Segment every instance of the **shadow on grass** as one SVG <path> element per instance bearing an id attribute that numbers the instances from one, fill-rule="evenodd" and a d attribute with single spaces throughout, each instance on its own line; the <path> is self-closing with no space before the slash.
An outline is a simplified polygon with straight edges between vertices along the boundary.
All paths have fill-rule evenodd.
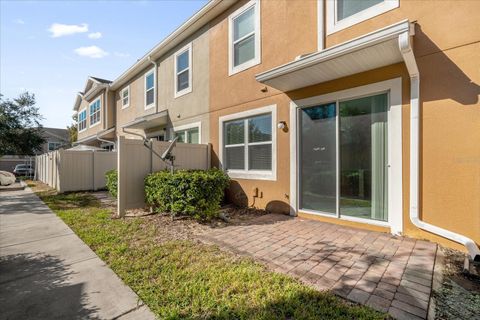
<path id="1" fill-rule="evenodd" d="M 1 319 L 97 319 L 96 314 L 97 310 L 86 306 L 87 301 L 83 292 L 83 284 L 68 284 L 67 280 L 71 273 L 67 270 L 62 261 L 49 255 L 37 255 L 15 254 L 5 256 L 0 259 L 0 305 L 2 305 Z"/>

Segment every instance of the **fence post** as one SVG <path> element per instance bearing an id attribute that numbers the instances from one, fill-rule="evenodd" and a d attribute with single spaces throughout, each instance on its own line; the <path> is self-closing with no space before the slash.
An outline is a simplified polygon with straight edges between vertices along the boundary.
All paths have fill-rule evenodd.
<path id="1" fill-rule="evenodd" d="M 125 151 L 126 153 L 125 136 L 118 136 L 117 143 L 117 203 L 117 217 L 123 217 L 125 214 L 126 192 L 126 162 L 127 157 L 122 155 Z"/>
<path id="2" fill-rule="evenodd" d="M 92 150 L 92 190 L 94 191 L 96 190 L 95 181 L 95 150 Z"/>

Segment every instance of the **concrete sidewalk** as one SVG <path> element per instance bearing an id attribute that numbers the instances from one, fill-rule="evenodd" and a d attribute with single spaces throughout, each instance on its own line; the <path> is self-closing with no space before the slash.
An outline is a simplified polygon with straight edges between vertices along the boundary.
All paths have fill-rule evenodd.
<path id="1" fill-rule="evenodd" d="M 0 319 L 154 319 L 155 317 L 134 292 L 121 281 L 114 272 L 105 265 L 88 246 L 83 243 L 64 222 L 53 213 L 28 187 L 25 191 L 0 192 L 0 304 L 1 308 Z"/>

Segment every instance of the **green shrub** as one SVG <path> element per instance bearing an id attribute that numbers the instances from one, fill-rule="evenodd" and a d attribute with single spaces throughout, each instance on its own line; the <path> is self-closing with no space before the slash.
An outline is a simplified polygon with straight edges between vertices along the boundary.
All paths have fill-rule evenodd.
<path id="1" fill-rule="evenodd" d="M 117 184 L 118 180 L 118 175 L 117 170 L 110 170 L 105 173 L 106 179 L 106 186 L 109 192 L 113 197 L 117 198 L 118 186 Z"/>
<path id="2" fill-rule="evenodd" d="M 229 178 L 223 171 L 216 169 L 205 170 L 179 170 L 172 174 L 167 171 L 161 171 L 148 175 L 145 180 L 145 185 L 146 203 L 151 206 L 157 211 L 162 212 L 169 212 L 173 214 L 183 214 L 192 216 L 201 219 L 207 219 L 215 216 L 218 212 L 219 207 L 225 191 L 229 184 Z"/>

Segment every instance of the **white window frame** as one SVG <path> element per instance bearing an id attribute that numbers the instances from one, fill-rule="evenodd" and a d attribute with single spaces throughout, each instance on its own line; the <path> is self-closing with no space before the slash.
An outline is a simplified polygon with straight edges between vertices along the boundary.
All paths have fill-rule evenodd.
<path id="1" fill-rule="evenodd" d="M 84 108 L 79 111 L 77 116 L 79 120 L 79 118 L 81 113 L 85 112 L 85 126 L 81 131 L 80 128 L 80 121 L 77 121 L 77 127 L 78 133 L 84 132 L 88 127 L 88 121 L 87 112 L 87 108 Z"/>
<path id="2" fill-rule="evenodd" d="M 399 0 L 386 0 L 371 7 L 365 9 L 344 19 L 337 21 L 337 0 L 326 0 L 326 10 L 327 16 L 326 27 L 327 35 L 329 35 L 352 26 L 361 22 L 367 20 L 391 10 L 399 7 Z M 318 17 L 320 23 L 322 17 Z"/>
<path id="3" fill-rule="evenodd" d="M 261 15 L 260 8 L 260 0 L 251 0 L 236 11 L 229 15 L 229 37 L 228 42 L 229 64 L 229 76 L 245 70 L 250 68 L 261 63 L 261 24 L 260 19 Z M 233 25 L 233 21 L 239 16 L 246 11 L 252 7 L 254 7 L 255 13 L 254 19 L 255 23 L 255 29 L 253 32 L 255 35 L 255 57 L 252 59 L 238 66 L 234 66 L 234 49 L 233 34 L 234 30 Z M 251 35 L 251 33 L 239 39 L 236 42 L 240 41 Z"/>
<path id="4" fill-rule="evenodd" d="M 198 128 L 199 134 L 199 142 L 197 143 L 201 144 L 202 142 L 202 135 L 201 133 L 202 129 L 202 125 L 201 121 L 199 122 L 189 123 L 189 124 L 178 126 L 174 126 L 172 129 L 172 139 L 174 138 L 176 133 L 179 132 L 183 131 L 183 134 L 185 134 L 187 130 L 191 129 Z M 185 140 L 184 138 L 185 143 L 190 143 L 190 141 L 187 141 L 187 137 L 185 135 Z"/>
<path id="5" fill-rule="evenodd" d="M 249 118 L 264 114 L 271 114 L 272 124 L 272 169 L 267 171 L 259 170 L 225 170 L 231 178 L 249 179 L 258 180 L 266 180 L 277 181 L 277 106 L 276 104 L 224 116 L 219 118 L 219 148 L 220 168 L 225 168 L 223 164 L 225 155 L 224 148 L 225 150 L 224 141 L 224 123 L 229 121 Z M 245 166 L 248 166 L 248 148 L 246 148 L 245 157 Z M 245 135 L 245 139 L 248 139 L 248 135 Z M 244 129 L 248 131 L 248 126 Z"/>
<path id="6" fill-rule="evenodd" d="M 127 86 L 121 90 L 120 96 L 122 109 L 128 108 L 130 104 L 130 85 Z M 127 93 L 127 97 L 126 97 L 128 100 L 127 104 L 124 104 L 124 98 L 125 100 L 124 94 L 125 90 Z"/>
<path id="7" fill-rule="evenodd" d="M 144 78 L 144 109 L 146 110 L 155 107 L 156 103 L 156 72 L 155 67 L 145 73 Z M 153 75 L 153 87 L 148 90 L 153 90 L 153 101 L 151 104 L 147 105 L 147 77 L 151 75 L 152 73 Z"/>
<path id="8" fill-rule="evenodd" d="M 192 69 L 193 71 L 192 64 L 192 43 L 190 43 L 183 47 L 174 54 L 174 89 L 175 87 L 174 93 L 174 97 L 177 98 L 184 95 L 189 93 L 192 92 L 192 73 L 193 75 Z M 177 72 L 177 60 L 178 56 L 179 56 L 186 52 L 187 50 L 188 52 L 188 68 L 185 69 L 180 72 Z M 188 70 L 189 75 L 188 80 L 189 84 L 187 88 L 178 91 L 178 75 Z"/>
<path id="9" fill-rule="evenodd" d="M 101 97 L 96 98 L 93 102 L 89 104 L 88 112 L 89 118 L 89 127 L 91 128 L 96 126 L 100 124 L 101 122 L 101 118 L 102 102 Z M 92 117 L 91 112 L 91 106 L 97 102 L 98 101 L 99 103 L 99 107 L 98 112 L 99 114 L 98 121 L 94 123 L 91 122 Z"/>
<path id="10" fill-rule="evenodd" d="M 396 78 L 380 82 L 299 100 L 292 101 L 290 105 L 290 199 L 291 215 L 296 215 L 298 211 L 310 214 L 351 221 L 358 222 L 390 228 L 393 234 L 400 234 L 403 230 L 403 192 L 402 159 L 403 155 L 402 150 L 402 78 Z M 335 101 L 347 100 L 376 94 L 389 91 L 388 128 L 388 219 L 387 222 L 340 215 L 338 209 L 336 214 L 326 214 L 316 211 L 308 210 L 299 208 L 299 181 L 300 177 L 299 172 L 299 155 L 298 148 L 299 144 L 298 123 L 298 109 Z M 339 186 L 337 184 L 337 202 L 338 200 Z M 337 108 L 337 127 L 338 125 L 338 106 Z M 337 149 L 338 147 L 338 136 L 337 138 Z"/>

